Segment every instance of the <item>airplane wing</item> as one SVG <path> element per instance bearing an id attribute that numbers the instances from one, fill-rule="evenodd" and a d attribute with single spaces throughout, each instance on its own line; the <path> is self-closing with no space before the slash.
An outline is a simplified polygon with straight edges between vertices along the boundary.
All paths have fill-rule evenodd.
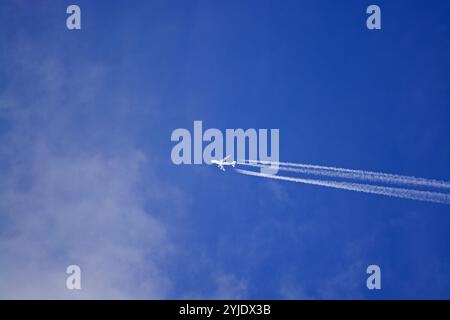
<path id="1" fill-rule="evenodd" d="M 231 155 L 226 156 L 225 159 L 224 157 L 222 161 L 225 161 L 230 158 Z"/>

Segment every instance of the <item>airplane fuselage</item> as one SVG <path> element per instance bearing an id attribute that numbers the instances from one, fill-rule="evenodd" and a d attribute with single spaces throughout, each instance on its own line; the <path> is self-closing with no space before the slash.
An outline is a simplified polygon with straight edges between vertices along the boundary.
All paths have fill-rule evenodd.
<path id="1" fill-rule="evenodd" d="M 219 170 L 225 171 L 225 166 L 230 166 L 235 167 L 236 163 L 236 161 L 230 161 L 230 162 L 222 160 L 211 160 L 211 163 L 216 165 L 221 169 Z"/>

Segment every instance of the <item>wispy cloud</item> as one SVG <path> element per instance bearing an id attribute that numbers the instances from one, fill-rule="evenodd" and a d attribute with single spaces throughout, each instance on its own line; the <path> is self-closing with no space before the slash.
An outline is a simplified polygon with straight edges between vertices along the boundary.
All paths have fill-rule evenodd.
<path id="1" fill-rule="evenodd" d="M 0 206 L 1 217 L 0 226 L 0 298 L 162 298 L 167 296 L 171 285 L 169 275 L 164 272 L 163 264 L 173 248 L 167 229 L 155 216 L 151 205 L 139 188 L 146 159 L 145 155 L 137 149 L 123 142 L 130 138 L 102 119 L 121 112 L 122 106 L 110 100 L 108 93 L 108 67 L 88 63 L 80 63 L 66 67 L 61 60 L 38 50 L 31 50 L 32 43 L 22 42 L 11 54 L 15 72 L 9 74 L 12 84 L 0 93 L 2 121 L 7 124 L 7 130 L 1 135 Z M 82 291 L 70 291 L 65 288 L 66 267 L 71 264 L 80 265 L 82 272 Z M 158 189 L 161 195 L 169 194 L 155 177 L 145 180 L 148 189 Z M 168 210 L 178 199 L 166 199 Z"/>

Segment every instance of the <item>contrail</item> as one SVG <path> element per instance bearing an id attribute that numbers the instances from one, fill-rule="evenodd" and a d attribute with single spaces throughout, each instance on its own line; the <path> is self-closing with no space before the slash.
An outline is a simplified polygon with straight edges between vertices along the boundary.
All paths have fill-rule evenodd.
<path id="1" fill-rule="evenodd" d="M 370 182 L 381 182 L 391 184 L 409 186 L 419 186 L 433 188 L 450 189 L 450 182 L 431 179 L 420 178 L 411 176 L 407 176 L 377 172 L 358 170 L 340 168 L 314 165 L 291 163 L 287 162 L 272 162 L 264 161 L 247 160 L 236 162 L 241 165 L 260 167 L 263 168 L 272 165 L 277 166 L 279 170 L 324 176 L 331 177 L 352 179 Z"/>
<path id="2" fill-rule="evenodd" d="M 334 188 L 354 191 L 375 194 L 401 198 L 408 199 L 431 202 L 447 204 L 450 204 L 450 194 L 437 192 L 421 191 L 401 188 L 378 186 L 366 184 L 324 180 L 308 179 L 290 177 L 267 174 L 246 170 L 234 169 L 239 173 L 247 175 L 260 177 L 278 180 L 282 180 L 313 185 L 324 186 Z"/>

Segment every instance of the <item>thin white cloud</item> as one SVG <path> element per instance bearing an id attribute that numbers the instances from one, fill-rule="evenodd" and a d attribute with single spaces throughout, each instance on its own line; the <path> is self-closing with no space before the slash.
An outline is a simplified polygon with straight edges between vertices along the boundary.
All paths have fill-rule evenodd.
<path id="1" fill-rule="evenodd" d="M 123 131 L 119 133 L 111 123 L 101 121 L 104 112 L 106 117 L 123 112 L 123 106 L 114 102 L 108 93 L 108 68 L 90 63 L 66 66 L 57 58 L 49 56 L 26 41 L 19 41 L 19 47 L 10 51 L 12 67 L 11 85 L 0 93 L 0 101 L 10 102 L 0 110 L 2 119 L 9 127 L 1 136 L 0 205 L 0 298 L 8 299 L 135 298 L 163 298 L 168 296 L 171 286 L 170 277 L 164 270 L 167 257 L 174 249 L 166 228 L 155 216 L 150 203 L 140 188 L 143 166 L 147 166 L 145 154 L 123 142 L 130 138 Z M 66 289 L 66 267 L 72 264 L 80 265 L 82 273 L 82 291 L 70 291 Z M 164 201 L 164 195 L 174 193 L 156 179 L 146 176 L 145 184 L 148 190 L 159 190 L 159 201 Z M 168 213 L 176 205 L 177 199 L 170 197 L 166 200 Z"/>
<path id="2" fill-rule="evenodd" d="M 2 286 L 1 294 L 3 298 L 160 298 L 165 296 L 169 287 L 168 278 L 159 266 L 170 247 L 164 227 L 146 211 L 136 189 L 136 182 L 138 178 L 141 155 L 135 154 L 114 159 L 106 159 L 101 156 L 88 156 L 77 159 L 63 158 L 46 153 L 39 156 L 39 161 L 35 162 L 31 180 L 24 186 L 3 185 L 1 196 L 3 220 L 8 222 L 0 239 Z M 78 264 L 82 270 L 82 289 L 79 293 L 65 289 L 65 268 L 71 264 Z"/>

